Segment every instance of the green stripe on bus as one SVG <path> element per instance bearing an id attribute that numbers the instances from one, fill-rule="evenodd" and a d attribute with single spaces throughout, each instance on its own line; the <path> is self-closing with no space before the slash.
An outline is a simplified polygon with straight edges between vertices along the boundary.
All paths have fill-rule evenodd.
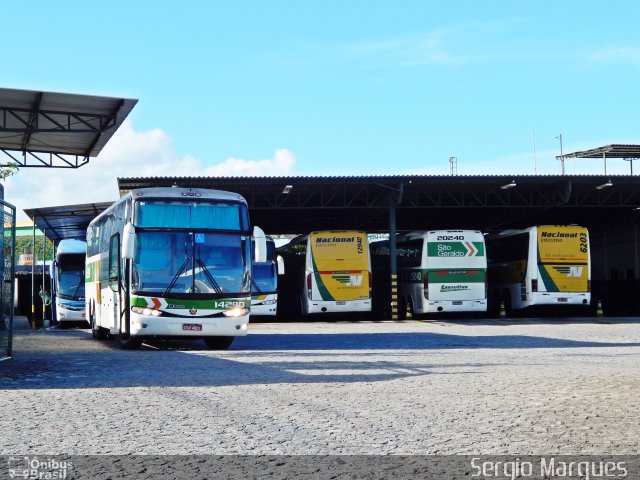
<path id="1" fill-rule="evenodd" d="M 319 292 L 322 300 L 331 301 L 335 300 L 325 285 L 318 270 L 314 257 L 312 255 L 312 259 L 314 274 Z"/>
<path id="2" fill-rule="evenodd" d="M 208 299 L 204 300 L 194 299 L 183 299 L 156 297 L 152 297 L 132 296 L 131 301 L 131 306 L 144 308 L 149 306 L 149 303 L 153 303 L 151 299 L 154 298 L 166 302 L 167 308 L 178 309 L 187 309 L 194 308 L 206 310 L 220 310 L 225 309 L 243 304 L 246 309 L 250 306 L 250 299 L 237 299 L 233 298 L 223 299 Z"/>
<path id="3" fill-rule="evenodd" d="M 481 269 L 408 269 L 401 272 L 403 283 L 422 283 L 425 275 L 428 275 L 429 282 L 434 283 L 484 283 L 486 278 L 486 269 Z"/>
<path id="4" fill-rule="evenodd" d="M 558 292 L 560 291 L 558 287 L 553 280 L 547 271 L 544 265 L 539 265 L 538 270 L 543 283 L 547 292 Z"/>
<path id="5" fill-rule="evenodd" d="M 431 242 L 427 242 L 427 253 L 429 257 L 436 257 L 441 258 L 450 257 L 481 257 L 485 255 L 485 247 L 483 242 Z M 472 252 L 467 246 L 467 243 L 471 244 L 475 248 L 476 252 Z M 469 253 L 474 253 L 470 256 Z"/>

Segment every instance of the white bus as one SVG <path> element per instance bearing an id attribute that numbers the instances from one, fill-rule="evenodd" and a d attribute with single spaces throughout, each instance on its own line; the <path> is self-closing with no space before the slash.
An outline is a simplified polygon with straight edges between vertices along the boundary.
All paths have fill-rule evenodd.
<path id="1" fill-rule="evenodd" d="M 454 312 L 485 312 L 487 308 L 487 262 L 485 251 L 484 235 L 480 231 L 470 230 L 434 230 L 430 231 L 415 231 L 397 236 L 397 258 L 399 285 L 399 316 Z M 389 255 L 388 241 L 384 241 L 374 248 L 374 255 Z"/>
<path id="2" fill-rule="evenodd" d="M 72 325 L 86 324 L 87 320 L 85 310 L 85 265 L 86 243 L 80 240 L 70 239 L 62 239 L 57 247 L 55 259 L 50 265 L 51 293 L 52 303 L 55 320 L 61 329 Z"/>
<path id="3" fill-rule="evenodd" d="M 278 250 L 284 261 L 285 274 L 280 277 L 278 289 L 279 301 L 279 316 L 287 318 L 296 318 L 312 314 L 363 312 L 371 312 L 371 266 L 366 232 L 342 230 L 339 231 L 316 231 L 296 238 Z"/>
<path id="4" fill-rule="evenodd" d="M 277 304 L 278 300 L 277 285 L 278 275 L 284 274 L 284 270 L 281 257 L 276 255 L 276 249 L 274 240 L 270 237 L 266 237 L 266 245 L 267 253 L 265 262 L 252 261 L 252 281 L 251 316 L 275 316 L 277 312 Z"/>
<path id="5" fill-rule="evenodd" d="M 590 287 L 591 271 L 589 236 L 586 228 L 578 226 L 535 226 L 520 230 L 509 230 L 487 238 L 489 269 L 490 300 L 492 313 L 498 313 L 502 301 L 507 314 L 530 307 L 543 306 L 554 306 L 566 311 L 568 306 L 576 306 L 588 307 L 591 299 Z"/>
<path id="6" fill-rule="evenodd" d="M 112 334 L 122 348 L 137 348 L 145 338 L 160 337 L 203 338 L 207 346 L 214 349 L 228 348 L 236 336 L 246 335 L 250 312 L 252 239 L 246 200 L 238 194 L 214 190 L 173 187 L 132 190 L 93 220 L 87 229 L 86 288 L 86 311 L 94 337 L 102 339 Z M 266 247 L 264 233 L 254 226 L 256 260 L 264 260 Z"/>

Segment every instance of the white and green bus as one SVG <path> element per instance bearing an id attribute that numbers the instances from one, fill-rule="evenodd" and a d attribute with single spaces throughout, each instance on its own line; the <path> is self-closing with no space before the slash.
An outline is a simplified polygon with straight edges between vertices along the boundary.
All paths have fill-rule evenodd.
<path id="1" fill-rule="evenodd" d="M 436 230 L 432 231 L 418 231 L 397 235 L 397 258 L 399 285 L 399 311 L 401 318 L 409 313 L 418 315 L 423 314 L 457 312 L 485 312 L 487 308 L 487 264 L 484 237 L 480 231 L 470 230 Z M 388 241 L 383 241 L 373 251 L 374 255 L 389 255 Z"/>
<path id="2" fill-rule="evenodd" d="M 95 338 L 103 339 L 112 334 L 122 348 L 137 348 L 146 338 L 202 338 L 208 347 L 215 349 L 229 348 L 235 336 L 246 335 L 250 312 L 252 240 L 247 203 L 243 197 L 234 193 L 213 190 L 172 187 L 132 190 L 93 220 L 87 229 L 87 249 L 85 274 L 86 312 Z M 264 260 L 266 253 L 264 232 L 254 226 L 255 260 Z"/>
<path id="3" fill-rule="evenodd" d="M 284 268 L 282 257 L 276 255 L 276 249 L 274 240 L 270 237 L 266 237 L 266 261 L 262 262 L 258 262 L 254 259 L 252 263 L 252 281 L 251 316 L 275 316 L 277 312 L 278 295 L 277 290 L 277 285 L 278 275 L 284 274 Z"/>

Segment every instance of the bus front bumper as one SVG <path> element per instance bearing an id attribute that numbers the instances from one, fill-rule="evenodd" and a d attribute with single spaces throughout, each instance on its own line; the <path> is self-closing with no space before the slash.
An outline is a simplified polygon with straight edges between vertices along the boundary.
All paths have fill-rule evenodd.
<path id="1" fill-rule="evenodd" d="M 567 305 L 576 306 L 580 305 L 585 306 L 589 306 L 591 299 L 591 293 L 577 293 L 555 292 L 536 292 L 530 294 L 530 298 L 526 306 L 563 305 Z"/>
<path id="2" fill-rule="evenodd" d="M 248 328 L 249 315 L 234 317 L 215 317 L 211 318 L 201 317 L 154 317 L 132 313 L 130 323 L 130 335 L 148 337 L 155 336 L 199 338 L 213 336 L 246 336 Z"/>
<path id="3" fill-rule="evenodd" d="M 320 301 L 308 300 L 308 314 L 337 313 L 364 312 L 371 312 L 372 308 L 371 304 L 371 300 L 332 301 Z"/>
<path id="4" fill-rule="evenodd" d="M 455 312 L 487 312 L 487 299 L 482 300 L 473 300 L 451 301 L 425 301 L 424 304 L 425 309 L 424 313 Z"/>

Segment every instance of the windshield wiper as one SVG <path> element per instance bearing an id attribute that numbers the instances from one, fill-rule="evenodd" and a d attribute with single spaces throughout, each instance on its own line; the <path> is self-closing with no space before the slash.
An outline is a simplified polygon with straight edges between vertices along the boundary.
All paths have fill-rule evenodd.
<path id="1" fill-rule="evenodd" d="M 77 297 L 78 292 L 81 286 L 84 286 L 84 282 L 80 282 L 76 287 L 73 294 L 73 298 L 76 299 Z"/>
<path id="2" fill-rule="evenodd" d="M 163 294 L 163 296 L 167 296 L 171 290 L 172 290 L 180 276 L 186 268 L 192 257 L 186 256 L 184 261 L 178 270 L 165 290 Z"/>
<path id="3" fill-rule="evenodd" d="M 209 281 L 214 289 L 215 293 L 222 293 L 222 290 L 218 283 L 212 275 L 204 263 L 203 263 L 198 257 L 197 262 L 205 276 Z"/>

